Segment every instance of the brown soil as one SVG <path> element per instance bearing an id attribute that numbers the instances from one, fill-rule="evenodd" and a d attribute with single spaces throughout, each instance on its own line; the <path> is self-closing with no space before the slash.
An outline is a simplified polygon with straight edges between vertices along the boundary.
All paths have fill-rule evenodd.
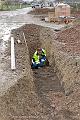
<path id="1" fill-rule="evenodd" d="M 62 51 L 67 52 L 74 55 L 77 54 L 79 54 L 80 52 L 80 25 L 77 25 L 77 26 L 64 30 L 58 33 L 57 39 L 55 39 L 62 43 L 66 43 L 65 44 L 62 48 Z"/>
<path id="2" fill-rule="evenodd" d="M 50 9 L 48 8 L 37 8 L 33 9 L 33 10 L 29 12 L 29 14 L 38 15 L 44 14 L 48 14 L 48 12 L 54 12 L 54 8 Z"/>
<path id="3" fill-rule="evenodd" d="M 55 72 L 53 66 L 47 66 L 49 67 L 45 67 L 38 69 L 33 70 L 33 72 L 30 68 L 32 74 L 31 74 L 33 78 L 33 82 L 32 80 L 29 76 L 25 74 L 22 78 L 18 80 L 16 84 L 9 89 L 5 94 L 5 95 L 1 97 L 0 102 L 0 119 L 3 120 L 80 120 L 80 86 L 79 84 L 75 86 L 74 87 L 74 91 L 69 96 L 65 96 L 63 86 L 61 86 L 60 81 Z M 27 68 L 31 64 L 29 62 L 28 65 L 26 65 L 26 61 L 24 60 L 28 58 L 27 55 L 30 57 L 30 61 L 28 60 L 30 62 L 32 57 L 33 54 L 36 49 L 36 48 L 41 46 L 41 42 L 39 38 L 40 32 L 40 26 L 35 25 L 31 24 L 33 25 L 26 25 L 23 27 L 14 31 L 13 33 L 15 36 L 15 40 L 17 59 L 17 69 L 22 69 L 22 70 L 26 69 L 26 73 L 28 71 Z M 21 40 L 21 44 L 18 44 L 16 40 L 17 40 L 17 36 Z M 22 35 L 23 31 L 25 34 L 26 40 L 26 44 L 25 42 Z M 62 38 L 58 40 L 63 40 L 63 42 L 67 42 L 61 37 Z M 62 34 L 64 38 L 64 31 L 63 30 Z M 27 50 L 25 49 L 28 49 L 29 53 L 26 53 Z M 27 42 L 27 47 L 26 45 Z"/>
<path id="4" fill-rule="evenodd" d="M 10 91 L 7 92 L 2 98 L 0 102 L 1 109 L 1 113 L 0 114 L 4 116 L 4 119 L 1 120 L 6 120 L 42 120 L 80 120 L 79 118 L 80 118 L 80 98 L 79 89 L 76 88 L 74 92 L 74 93 L 69 96 L 65 96 L 64 93 L 63 89 L 60 84 L 60 82 L 57 77 L 55 73 L 54 72 L 53 68 L 49 67 L 44 67 L 46 68 L 42 68 L 33 71 L 34 79 L 34 86 L 35 86 L 33 91 L 30 91 L 29 88 L 29 82 L 26 77 L 26 76 L 18 81 L 18 82 L 15 86 L 11 87 Z M 26 81 L 27 79 L 27 83 Z M 76 93 L 77 91 L 77 95 Z M 75 108 L 75 112 L 74 110 Z"/>

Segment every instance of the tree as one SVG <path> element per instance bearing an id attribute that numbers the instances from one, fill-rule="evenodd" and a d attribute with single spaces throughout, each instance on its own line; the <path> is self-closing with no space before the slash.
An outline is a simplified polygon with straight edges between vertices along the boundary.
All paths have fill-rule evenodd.
<path id="1" fill-rule="evenodd" d="M 20 3 L 24 1 L 22 0 L 5 0 L 5 2 L 11 4 L 16 3 Z"/>
<path id="2" fill-rule="evenodd" d="M 64 2 L 64 0 L 54 0 L 59 3 L 60 2 Z"/>
<path id="3" fill-rule="evenodd" d="M 5 2 L 5 0 L 0 0 L 0 6 L 1 10 L 3 10 L 3 6 Z"/>

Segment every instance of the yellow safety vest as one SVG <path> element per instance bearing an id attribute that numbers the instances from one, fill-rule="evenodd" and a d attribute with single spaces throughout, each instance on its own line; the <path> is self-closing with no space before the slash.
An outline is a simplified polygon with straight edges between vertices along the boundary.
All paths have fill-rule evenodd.
<path id="1" fill-rule="evenodd" d="M 44 49 L 42 49 L 42 55 L 46 56 L 46 50 Z"/>
<path id="2" fill-rule="evenodd" d="M 33 56 L 34 61 L 35 59 L 36 64 L 39 64 L 40 63 L 39 59 L 39 55 L 37 55 L 37 51 L 36 51 Z"/>

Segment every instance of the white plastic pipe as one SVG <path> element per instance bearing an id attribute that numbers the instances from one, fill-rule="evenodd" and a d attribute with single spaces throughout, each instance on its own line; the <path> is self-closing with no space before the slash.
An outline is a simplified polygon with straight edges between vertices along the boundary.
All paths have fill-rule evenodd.
<path id="1" fill-rule="evenodd" d="M 15 38 L 11 37 L 11 69 L 14 70 L 16 69 L 15 64 L 15 54 L 14 43 L 14 39 Z"/>

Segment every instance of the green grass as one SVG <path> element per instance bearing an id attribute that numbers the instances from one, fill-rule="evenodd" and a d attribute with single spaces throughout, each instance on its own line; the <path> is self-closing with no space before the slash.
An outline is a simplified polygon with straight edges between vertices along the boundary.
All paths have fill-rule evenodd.
<path id="1" fill-rule="evenodd" d="M 9 5 L 5 4 L 1 6 L 0 7 L 0 11 L 13 11 L 13 10 L 25 8 L 30 7 L 30 5 L 25 4 L 19 5 L 21 4 L 15 4 L 11 5 L 7 4 Z"/>

